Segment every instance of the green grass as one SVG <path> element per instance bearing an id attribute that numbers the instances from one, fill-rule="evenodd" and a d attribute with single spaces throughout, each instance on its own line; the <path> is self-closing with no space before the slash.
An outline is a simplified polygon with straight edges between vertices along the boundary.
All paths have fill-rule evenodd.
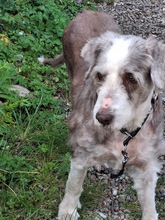
<path id="1" fill-rule="evenodd" d="M 66 180 L 69 169 L 70 149 L 66 146 L 67 128 L 66 123 L 63 121 L 57 120 L 54 114 L 47 115 L 47 120 L 41 113 L 39 116 L 39 108 L 31 116 L 27 111 L 27 117 L 22 122 L 22 115 L 15 113 L 16 123 L 12 138 L 17 140 L 14 145 L 5 145 L 1 151 L 0 157 L 1 177 L 1 192 L 0 196 L 1 200 L 1 216 L 11 219 L 33 219 L 38 216 L 42 219 L 50 219 L 57 215 L 57 207 L 61 198 L 61 187 Z M 54 119 L 51 123 L 50 117 Z"/>
<path id="2" fill-rule="evenodd" d="M 69 99 L 69 83 L 65 65 L 60 66 L 54 70 L 49 67 L 43 66 L 38 63 L 37 58 L 42 55 L 48 57 L 52 57 L 61 52 L 62 48 L 61 37 L 70 20 L 79 12 L 86 8 L 90 8 L 94 9 L 94 3 L 88 3 L 85 1 L 81 4 L 76 3 L 76 1 L 65 0 L 55 1 L 49 0 L 45 1 L 39 0 L 32 1 L 28 0 L 1 0 L 0 3 L 0 63 L 0 101 L 4 102 L 0 106 L 0 219 L 32 219 L 56 219 L 58 206 L 63 196 L 70 165 L 70 148 L 67 144 L 68 129 L 66 115 L 67 115 Z M 19 97 L 18 93 L 10 90 L 12 84 L 20 85 L 28 89 L 31 93 L 31 97 Z"/>

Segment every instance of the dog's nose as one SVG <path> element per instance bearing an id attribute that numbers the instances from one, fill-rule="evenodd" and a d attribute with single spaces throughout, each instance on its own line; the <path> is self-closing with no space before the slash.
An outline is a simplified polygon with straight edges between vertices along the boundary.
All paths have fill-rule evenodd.
<path id="1" fill-rule="evenodd" d="M 100 123 L 104 125 L 109 125 L 112 121 L 114 117 L 114 116 L 106 112 L 97 112 L 96 117 L 96 118 L 99 122 Z"/>

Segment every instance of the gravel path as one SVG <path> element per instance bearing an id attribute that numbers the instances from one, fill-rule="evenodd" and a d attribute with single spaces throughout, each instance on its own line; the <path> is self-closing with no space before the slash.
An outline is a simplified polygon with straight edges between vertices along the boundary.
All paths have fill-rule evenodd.
<path id="1" fill-rule="evenodd" d="M 132 34 L 140 36 L 144 38 L 148 37 L 150 34 L 155 35 L 158 39 L 165 40 L 165 0 L 116 0 L 114 4 L 102 3 L 98 4 L 101 10 L 105 11 L 109 13 L 113 13 L 115 19 L 122 29 L 124 34 Z M 112 180 L 108 169 L 104 169 L 98 172 L 92 167 L 88 173 L 88 178 L 93 182 L 98 180 L 98 179 L 108 184 L 107 196 L 100 203 L 98 208 L 92 211 L 99 214 L 95 217 L 91 217 L 90 215 L 89 220 L 97 220 L 101 219 L 116 220 L 136 220 L 140 219 L 140 210 L 135 212 L 130 214 L 130 210 L 123 207 L 122 203 L 125 202 L 134 204 L 135 208 L 139 209 L 138 204 L 136 193 L 131 188 L 133 185 L 132 180 L 125 174 L 115 180 Z M 165 219 L 165 176 L 165 166 L 160 174 L 161 184 L 157 185 L 156 194 L 156 198 L 160 220 Z M 163 156 L 159 159 L 165 160 L 165 156 Z"/>
<path id="2" fill-rule="evenodd" d="M 100 5 L 101 10 L 103 10 L 109 13 L 113 13 L 115 19 L 118 23 L 122 29 L 124 34 L 132 34 L 141 36 L 145 38 L 149 35 L 151 34 L 156 36 L 160 39 L 165 40 L 165 0 L 116 0 L 114 4 L 115 5 L 108 5 L 106 4 Z"/>

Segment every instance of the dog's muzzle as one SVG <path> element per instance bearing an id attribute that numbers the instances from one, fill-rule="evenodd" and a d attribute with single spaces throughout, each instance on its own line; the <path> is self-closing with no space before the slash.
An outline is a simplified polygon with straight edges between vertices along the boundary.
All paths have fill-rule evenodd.
<path id="1" fill-rule="evenodd" d="M 114 117 L 114 115 L 112 115 L 109 111 L 109 107 L 111 104 L 111 99 L 109 98 L 104 98 L 102 102 L 101 109 L 97 112 L 96 117 L 96 118 L 99 122 L 100 123 L 104 125 L 109 125 L 112 121 Z"/>
<path id="2" fill-rule="evenodd" d="M 113 115 L 106 111 L 102 110 L 100 113 L 100 111 L 96 114 L 96 118 L 99 122 L 100 123 L 103 125 L 109 125 L 112 121 L 114 117 Z"/>

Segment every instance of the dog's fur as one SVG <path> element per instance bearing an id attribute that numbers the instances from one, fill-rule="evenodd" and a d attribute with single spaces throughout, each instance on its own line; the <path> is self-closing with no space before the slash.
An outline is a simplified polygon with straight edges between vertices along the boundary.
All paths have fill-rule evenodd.
<path id="1" fill-rule="evenodd" d="M 142 220 L 157 220 L 158 216 L 155 207 L 155 190 L 157 179 L 157 174 L 160 170 L 161 166 L 157 158 L 165 152 L 165 144 L 163 139 L 162 110 L 160 94 L 165 89 L 165 45 L 154 38 L 150 36 L 147 40 L 131 35 L 123 35 L 111 16 L 103 12 L 82 11 L 69 25 L 64 32 L 63 39 L 63 54 L 60 55 L 60 62 L 65 61 L 71 81 L 71 85 L 73 108 L 69 123 L 70 133 L 70 142 L 74 148 L 74 152 L 71 161 L 71 168 L 66 186 L 65 196 L 59 207 L 58 220 L 74 219 L 78 219 L 79 216 L 76 208 L 80 207 L 79 198 L 81 194 L 83 181 L 89 166 L 98 165 L 109 165 L 114 169 L 121 169 L 123 158 L 121 152 L 123 148 L 123 141 L 128 137 L 119 131 L 123 128 L 132 131 L 141 126 L 147 114 L 150 113 L 148 118 L 137 135 L 128 143 L 127 150 L 129 157 L 126 168 L 128 172 L 134 180 L 134 184 L 142 210 Z M 53 60 L 47 60 L 42 58 L 41 62 L 54 66 L 58 64 L 58 57 Z M 159 98 L 153 106 L 151 102 L 154 93 Z"/>

